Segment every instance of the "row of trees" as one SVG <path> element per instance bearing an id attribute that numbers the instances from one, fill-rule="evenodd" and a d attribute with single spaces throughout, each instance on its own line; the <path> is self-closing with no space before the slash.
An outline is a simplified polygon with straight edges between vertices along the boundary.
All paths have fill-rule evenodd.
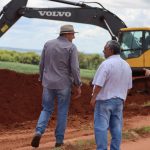
<path id="1" fill-rule="evenodd" d="M 13 51 L 1 50 L 0 51 L 0 61 L 16 62 L 30 64 L 39 64 L 40 57 L 34 52 L 27 52 L 25 53 Z"/>
<path id="2" fill-rule="evenodd" d="M 103 57 L 98 54 L 89 54 L 79 53 L 79 56 L 80 68 L 85 69 L 91 69 L 89 70 L 93 69 L 97 69 L 99 65 L 104 59 Z"/>
<path id="3" fill-rule="evenodd" d="M 16 62 L 30 64 L 38 65 L 40 60 L 40 56 L 34 52 L 25 52 L 25 53 L 13 51 L 4 50 L 0 50 L 0 61 L 3 61 Z M 97 54 L 89 54 L 79 53 L 79 56 L 80 68 L 85 69 L 96 69 L 99 65 L 104 59 L 103 57 Z"/>

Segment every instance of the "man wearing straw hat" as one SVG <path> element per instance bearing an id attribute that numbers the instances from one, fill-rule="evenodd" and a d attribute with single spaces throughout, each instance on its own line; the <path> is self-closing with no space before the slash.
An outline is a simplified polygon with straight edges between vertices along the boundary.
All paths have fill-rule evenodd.
<path id="1" fill-rule="evenodd" d="M 39 66 L 40 73 L 39 80 L 42 81 L 43 91 L 42 102 L 42 106 L 43 108 L 41 112 L 36 126 L 35 133 L 32 140 L 31 145 L 33 147 L 38 147 L 40 142 L 41 137 L 45 130 L 54 110 L 54 106 L 56 98 L 57 98 L 57 106 L 58 110 L 57 115 L 57 123 L 55 131 L 55 135 L 56 141 L 55 147 L 59 147 L 63 145 L 64 135 L 67 123 L 68 108 L 69 108 L 71 93 L 71 88 L 73 83 L 76 88 L 77 92 L 76 98 L 80 96 L 81 94 L 81 90 L 80 85 L 81 85 L 79 65 L 78 58 L 78 54 L 76 46 L 71 42 L 75 38 L 74 34 L 76 33 L 72 25 L 63 25 L 60 29 L 60 34 L 58 38 L 53 40 L 51 40 L 45 43 L 42 53 L 40 63 L 40 68 Z"/>

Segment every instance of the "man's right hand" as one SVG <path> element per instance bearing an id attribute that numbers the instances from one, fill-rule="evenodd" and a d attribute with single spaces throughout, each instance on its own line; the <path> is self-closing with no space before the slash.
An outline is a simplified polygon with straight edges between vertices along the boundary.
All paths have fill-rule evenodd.
<path id="1" fill-rule="evenodd" d="M 143 69 L 145 72 L 145 76 L 150 76 L 150 70 L 145 68 Z"/>

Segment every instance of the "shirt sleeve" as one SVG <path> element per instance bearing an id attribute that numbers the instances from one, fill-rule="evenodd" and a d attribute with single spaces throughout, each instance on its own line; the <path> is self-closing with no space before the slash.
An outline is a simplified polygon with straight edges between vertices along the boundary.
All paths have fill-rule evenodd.
<path id="1" fill-rule="evenodd" d="M 93 85 L 97 85 L 101 87 L 103 87 L 107 79 L 108 75 L 108 73 L 109 69 L 107 64 L 103 62 L 99 67 L 98 70 L 97 70 L 92 83 Z"/>
<path id="2" fill-rule="evenodd" d="M 132 76 L 132 71 L 130 71 L 130 75 L 129 80 L 128 89 L 131 89 L 132 87 L 132 81 L 133 83 Z"/>
<path id="3" fill-rule="evenodd" d="M 45 54 L 46 45 L 45 43 L 41 56 L 39 66 L 39 80 L 42 81 L 44 68 L 44 64 Z"/>
<path id="4" fill-rule="evenodd" d="M 82 85 L 81 84 L 80 73 L 79 63 L 78 58 L 78 53 L 77 49 L 75 45 L 74 44 L 71 48 L 70 53 L 70 61 L 71 73 L 74 80 L 74 84 L 78 86 Z"/>

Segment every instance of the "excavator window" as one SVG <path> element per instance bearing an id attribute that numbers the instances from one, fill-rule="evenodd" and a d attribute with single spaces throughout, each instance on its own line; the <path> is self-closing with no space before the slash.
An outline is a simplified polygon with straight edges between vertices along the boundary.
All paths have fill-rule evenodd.
<path id="1" fill-rule="evenodd" d="M 143 32 L 141 31 L 129 31 L 127 32 L 122 32 L 120 41 L 121 47 L 121 56 L 125 59 L 131 58 L 138 57 L 141 55 L 142 51 L 142 42 Z"/>

